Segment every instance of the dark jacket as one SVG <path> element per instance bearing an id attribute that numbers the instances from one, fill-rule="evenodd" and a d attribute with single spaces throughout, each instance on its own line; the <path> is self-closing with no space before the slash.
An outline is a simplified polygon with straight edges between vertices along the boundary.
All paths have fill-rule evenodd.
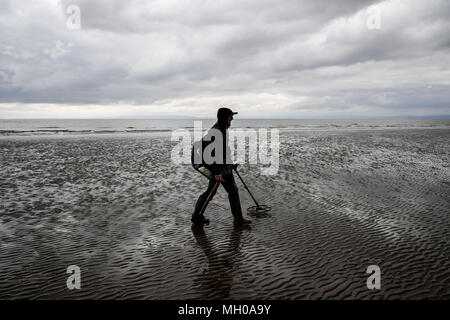
<path id="1" fill-rule="evenodd" d="M 194 168 L 198 169 L 199 166 L 203 165 L 215 175 L 227 175 L 232 173 L 232 169 L 233 167 L 231 159 L 231 150 L 228 145 L 227 119 L 218 119 L 218 121 L 216 122 L 202 139 L 202 140 L 195 143 L 194 144 L 192 152 L 191 159 Z M 215 162 L 207 164 L 202 157 L 202 164 L 194 164 L 194 152 L 197 152 L 202 155 L 206 147 L 210 144 L 215 141 L 216 136 L 222 139 L 222 143 L 223 149 L 222 153 L 223 157 L 222 161 L 218 161 L 219 163 Z M 215 129 L 221 132 L 220 136 L 215 135 L 211 129 Z M 211 156 L 215 156 L 215 152 L 213 151 Z"/>

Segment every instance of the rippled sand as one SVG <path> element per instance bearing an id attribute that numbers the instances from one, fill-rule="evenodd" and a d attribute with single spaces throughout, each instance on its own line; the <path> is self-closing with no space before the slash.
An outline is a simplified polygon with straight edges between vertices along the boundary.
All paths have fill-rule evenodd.
<path id="1" fill-rule="evenodd" d="M 300 132 L 281 134 L 280 170 L 276 176 L 262 176 L 258 167 L 243 166 L 240 171 L 259 201 L 273 207 L 270 216 L 255 218 L 251 228 L 234 228 L 225 191 L 221 188 L 206 212 L 212 223 L 204 228 L 192 228 L 189 220 L 195 200 L 207 183 L 189 166 L 173 166 L 170 161 L 170 152 L 173 145 L 168 138 L 143 135 L 131 136 L 122 135 L 49 138 L 4 138 L 0 140 L 1 171 L 0 182 L 0 298 L 77 299 L 324 299 L 449 299 L 450 242 L 449 237 L 450 189 L 450 131 L 438 129 L 409 130 Z M 373 263 L 381 268 L 381 290 L 368 290 L 366 268 Z M 81 268 L 81 290 L 68 290 L 66 268 L 74 264 Z M 238 180 L 244 209 L 253 204 Z"/>

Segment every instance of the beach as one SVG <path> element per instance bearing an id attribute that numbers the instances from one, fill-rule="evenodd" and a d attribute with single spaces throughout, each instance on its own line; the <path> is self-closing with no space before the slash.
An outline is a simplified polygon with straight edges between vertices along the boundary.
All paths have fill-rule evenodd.
<path id="1" fill-rule="evenodd" d="M 206 189 L 207 181 L 189 165 L 175 165 L 170 157 L 175 142 L 171 141 L 169 131 L 134 133 L 59 135 L 3 135 L 0 140 L 1 173 L 0 182 L 0 299 L 449 299 L 450 257 L 450 128 L 436 127 L 369 128 L 343 130 L 327 127 L 280 131 L 279 171 L 274 175 L 263 175 L 258 165 L 241 164 L 239 170 L 258 202 L 272 206 L 272 211 L 261 217 L 249 217 L 253 222 L 250 228 L 234 227 L 226 192 L 221 187 L 204 214 L 212 221 L 202 228 L 192 226 L 190 219 L 197 196 Z M 66 285 L 69 265 L 78 265 L 81 271 L 81 289 L 69 290 Z M 366 284 L 369 265 L 378 265 L 381 271 L 381 289 L 369 290 Z M 236 176 L 243 211 L 254 203 Z"/>

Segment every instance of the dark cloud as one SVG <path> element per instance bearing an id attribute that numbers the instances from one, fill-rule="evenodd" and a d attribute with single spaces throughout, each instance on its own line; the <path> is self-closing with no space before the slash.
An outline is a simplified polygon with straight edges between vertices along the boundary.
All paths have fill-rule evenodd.
<path id="1" fill-rule="evenodd" d="M 283 114 L 294 116 L 351 114 L 364 111 L 364 115 L 420 113 L 450 114 L 449 99 L 450 74 L 449 67 L 450 2 L 444 0 L 378 1 L 277 1 L 269 0 L 213 1 L 207 2 L 194 0 L 126 1 L 113 0 L 9 1 L 0 3 L 0 117 L 10 117 L 13 104 L 26 104 L 20 108 L 20 114 L 27 116 L 26 105 L 41 104 L 53 108 L 63 105 L 89 105 L 88 114 L 98 104 L 104 112 L 104 105 L 123 105 L 122 114 L 126 115 L 129 106 L 141 107 L 150 112 L 173 114 L 190 111 L 199 116 L 206 115 L 220 103 L 242 108 L 244 115 L 253 116 Z M 71 30 L 66 26 L 68 5 L 78 5 L 81 10 L 81 30 Z M 367 22 L 374 12 L 366 10 L 374 4 L 380 14 L 380 30 L 368 29 Z"/>

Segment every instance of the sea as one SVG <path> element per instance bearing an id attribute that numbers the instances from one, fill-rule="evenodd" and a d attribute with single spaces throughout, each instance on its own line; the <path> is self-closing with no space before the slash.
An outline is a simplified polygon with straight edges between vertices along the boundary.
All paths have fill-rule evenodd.
<path id="1" fill-rule="evenodd" d="M 205 130 L 214 124 L 215 119 L 4 119 L 0 119 L 0 136 L 60 135 L 118 134 L 137 133 L 168 133 L 177 129 L 193 130 L 196 120 Z M 450 129 L 450 119 L 332 119 L 235 119 L 232 123 L 232 129 L 263 128 L 277 128 L 281 131 L 324 130 L 330 130 L 403 129 L 427 129 L 431 128 Z"/>

